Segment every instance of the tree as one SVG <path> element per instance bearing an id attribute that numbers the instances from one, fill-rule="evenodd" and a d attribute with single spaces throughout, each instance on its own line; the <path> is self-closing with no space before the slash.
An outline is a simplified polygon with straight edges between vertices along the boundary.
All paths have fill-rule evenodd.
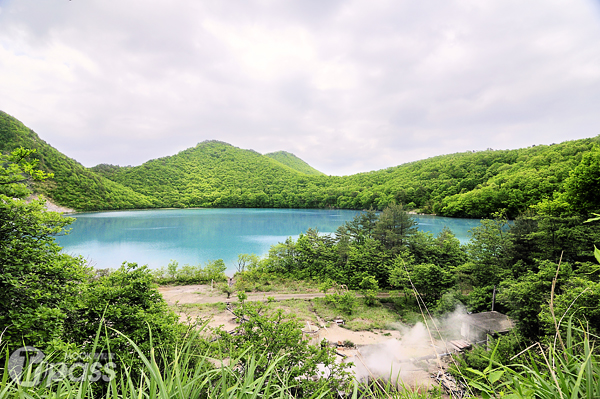
<path id="1" fill-rule="evenodd" d="M 64 233 L 64 228 L 74 219 L 62 217 L 59 213 L 45 211 L 43 200 L 35 200 L 29 203 L 21 199 L 30 193 L 25 184 L 32 179 L 40 180 L 51 176 L 35 169 L 36 162 L 26 160 L 35 152 L 19 148 L 7 156 L 2 155 L 0 165 L 0 332 L 3 342 L 8 342 L 9 347 L 20 346 L 24 343 L 44 347 L 60 344 L 65 332 L 67 318 L 76 309 L 76 301 L 80 288 L 80 284 L 86 280 L 89 272 L 82 258 L 76 258 L 60 252 L 61 248 L 54 242 L 54 235 Z"/>
<path id="2" fill-rule="evenodd" d="M 359 285 L 360 285 L 362 295 L 364 299 L 367 306 L 373 306 L 376 302 L 377 295 L 379 291 L 379 286 L 377 281 L 374 276 L 365 276 Z"/>
<path id="3" fill-rule="evenodd" d="M 597 146 L 596 148 L 583 156 L 581 161 L 577 167 L 571 171 L 564 184 L 566 193 L 566 201 L 571 204 L 575 211 L 585 214 L 600 209 L 600 150 Z"/>
<path id="4" fill-rule="evenodd" d="M 418 231 L 408 239 L 408 245 L 411 253 L 415 259 L 415 263 L 432 263 L 449 270 L 466 262 L 467 258 L 465 247 L 461 246 L 460 242 L 448 228 L 444 226 L 444 229 L 435 237 L 429 232 Z"/>
<path id="5" fill-rule="evenodd" d="M 425 303 L 430 306 L 436 305 L 438 300 L 453 286 L 453 280 L 451 274 L 435 264 L 417 264 L 415 265 L 409 264 L 405 266 L 403 261 L 400 257 L 395 260 L 394 267 L 390 274 L 389 282 L 391 286 L 410 291 L 414 287 L 420 295 Z"/>
<path id="6" fill-rule="evenodd" d="M 248 267 L 248 271 L 249 270 L 257 266 L 259 262 L 260 258 L 255 254 L 238 254 L 238 258 L 236 268 L 237 273 L 244 273 Z"/>
<path id="7" fill-rule="evenodd" d="M 402 205 L 392 204 L 383 210 L 375 224 L 373 232 L 373 236 L 383 244 L 385 248 L 394 252 L 398 252 L 406 243 L 408 237 L 414 234 L 417 230 L 416 226 L 417 222 L 403 209 Z"/>
<path id="8" fill-rule="evenodd" d="M 557 272 L 558 264 L 548 261 L 540 261 L 536 267 L 537 273 L 530 271 L 516 280 L 505 279 L 500 285 L 497 298 L 498 302 L 507 308 L 509 316 L 517 321 L 517 326 L 524 336 L 533 340 L 537 340 L 542 332 L 542 323 L 540 317 L 541 311 L 548 305 L 552 288 L 552 282 Z M 555 288 L 555 293 L 560 296 L 563 292 L 563 285 L 572 278 L 572 270 L 570 264 L 562 263 L 560 267 L 557 282 Z"/>
<path id="9" fill-rule="evenodd" d="M 367 239 L 372 238 L 376 223 L 378 219 L 378 215 L 373 209 L 369 209 L 368 211 L 360 213 L 353 218 L 353 220 L 345 222 L 344 224 L 337 229 L 336 234 L 338 240 L 348 239 L 359 244 L 363 243 Z"/>
<path id="10" fill-rule="evenodd" d="M 496 284 L 503 279 L 503 275 L 507 270 L 507 258 L 506 254 L 510 242 L 510 238 L 507 232 L 508 228 L 508 221 L 501 215 L 496 215 L 496 219 L 486 220 L 482 220 L 480 226 L 475 227 L 470 231 L 472 236 L 471 241 L 467 246 L 469 255 L 474 264 L 477 266 L 474 270 L 474 275 L 477 285 L 491 285 Z"/>
<path id="11" fill-rule="evenodd" d="M 29 158 L 37 151 L 25 149 L 21 147 L 6 155 L 0 153 L 0 194 L 12 198 L 17 198 L 22 199 L 31 193 L 27 187 L 27 183 L 33 180 L 40 181 L 54 176 L 37 169 L 38 160 Z"/>
<path id="12" fill-rule="evenodd" d="M 111 350 L 117 353 L 126 353 L 132 350 L 127 338 L 132 339 L 144 353 L 149 353 L 152 347 L 164 347 L 174 343 L 177 339 L 182 327 L 178 322 L 178 316 L 169 309 L 153 281 L 152 275 L 146 266 L 139 266 L 135 263 L 123 263 L 120 268 L 107 275 L 96 277 L 81 287 L 82 303 L 69 321 L 69 335 L 73 342 L 83 344 L 91 342 L 103 319 L 107 326 L 114 328 L 125 336 L 109 330 Z"/>

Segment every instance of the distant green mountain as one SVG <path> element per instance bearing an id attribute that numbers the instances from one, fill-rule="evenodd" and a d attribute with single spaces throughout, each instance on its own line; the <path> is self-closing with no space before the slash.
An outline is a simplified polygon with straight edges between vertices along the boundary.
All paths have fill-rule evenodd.
<path id="1" fill-rule="evenodd" d="M 0 150 L 4 152 L 19 146 L 37 149 L 44 170 L 55 172 L 55 180 L 40 184 L 35 188 L 59 204 L 82 210 L 162 207 L 239 207 L 381 209 L 393 202 L 427 213 L 458 217 L 486 217 L 503 208 L 511 218 L 563 190 L 563 182 L 585 153 L 600 145 L 600 137 L 512 150 L 468 152 L 439 156 L 377 171 L 346 176 L 325 176 L 291 154 L 283 152 L 264 155 L 217 141 L 206 141 L 175 155 L 152 160 L 134 168 L 103 164 L 88 169 L 54 149 L 15 119 L 0 112 Z"/>
<path id="2" fill-rule="evenodd" d="M 307 189 L 317 190 L 315 182 L 308 176 L 276 160 L 251 150 L 244 150 L 219 141 L 206 141 L 175 155 L 149 161 L 138 167 L 120 167 L 104 164 L 93 167 L 93 171 L 111 180 L 145 195 L 154 197 L 162 207 L 320 207 L 317 202 L 308 202 L 304 196 Z"/>
<path id="3" fill-rule="evenodd" d="M 265 154 L 265 156 L 269 157 L 295 170 L 308 175 L 324 175 L 323 173 L 315 169 L 308 164 L 304 161 L 293 154 L 285 151 L 278 151 L 274 152 Z"/>
<path id="4" fill-rule="evenodd" d="M 34 185 L 34 190 L 50 198 L 58 204 L 79 210 L 147 208 L 155 206 L 154 200 L 121 185 L 96 174 L 83 166 L 76 161 L 64 155 L 41 139 L 36 133 L 8 114 L 0 111 L 0 151 L 6 153 L 20 146 L 36 150 L 35 157 L 40 160 L 39 167 L 45 171 L 54 173 L 54 178 Z"/>

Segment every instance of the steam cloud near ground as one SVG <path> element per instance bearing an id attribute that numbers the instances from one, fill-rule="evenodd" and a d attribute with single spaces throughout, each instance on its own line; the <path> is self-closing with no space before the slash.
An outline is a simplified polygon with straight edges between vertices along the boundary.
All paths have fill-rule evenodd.
<path id="1" fill-rule="evenodd" d="M 420 322 L 411 327 L 400 324 L 392 326 L 401 332 L 402 336 L 401 340 L 391 339 L 379 344 L 362 347 L 359 351 L 360 355 L 346 360 L 355 363 L 354 371 L 357 378 L 361 380 L 371 377 L 387 380 L 391 379 L 395 383 L 401 383 L 412 386 L 429 386 L 429 375 L 433 368 L 439 368 L 437 356 L 449 351 L 444 341 L 452 339 L 459 339 L 462 320 L 467 311 L 462 306 L 451 313 L 436 318 L 427 320 L 427 326 Z"/>

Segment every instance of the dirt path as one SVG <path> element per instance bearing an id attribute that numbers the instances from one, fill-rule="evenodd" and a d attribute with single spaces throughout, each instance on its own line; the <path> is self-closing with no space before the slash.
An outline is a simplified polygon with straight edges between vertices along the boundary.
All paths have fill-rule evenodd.
<path id="1" fill-rule="evenodd" d="M 215 288 L 211 289 L 210 285 L 185 285 L 181 286 L 167 286 L 159 287 L 159 291 L 170 306 L 177 302 L 180 304 L 193 304 L 214 303 L 230 301 L 236 300 L 236 296 L 232 295 L 228 301 L 226 294 Z M 290 299 L 309 299 L 325 297 L 325 294 L 320 292 L 300 293 L 301 292 L 291 293 L 260 292 L 258 293 L 247 293 L 247 301 L 256 301 L 267 300 L 270 296 L 275 300 L 280 301 Z M 389 294 L 378 294 L 378 298 L 389 297 Z M 356 296 L 361 297 L 360 293 Z"/>
<path id="2" fill-rule="evenodd" d="M 230 301 L 234 302 L 238 300 L 234 295 L 228 300 L 226 295 L 216 288 L 211 289 L 210 285 L 185 285 L 183 286 L 167 286 L 159 287 L 160 292 L 168 304 L 172 306 L 177 303 L 181 305 L 188 304 L 211 304 Z M 361 331 L 352 331 L 333 324 L 328 327 L 323 328 L 323 323 L 319 322 L 321 329 L 314 337 L 320 339 L 325 338 L 333 342 L 349 340 L 359 345 L 375 344 L 393 338 L 400 338 L 400 332 L 392 330 L 383 330 L 379 332 Z M 300 292 L 289 293 L 264 292 L 260 293 L 248 293 L 247 301 L 265 301 L 271 296 L 276 302 L 291 299 L 309 300 L 315 298 L 322 298 L 326 294 L 319 292 L 304 293 Z M 227 329 L 233 329 L 236 325 L 230 313 L 226 311 L 216 312 L 207 315 L 205 310 L 199 311 L 187 309 L 185 314 L 179 314 L 183 321 L 188 316 L 201 316 L 210 318 L 208 325 L 212 327 L 223 326 Z"/>
<path id="3" fill-rule="evenodd" d="M 183 286 L 169 286 L 159 287 L 159 291 L 162 295 L 169 305 L 174 305 L 177 301 L 180 304 L 192 304 L 215 303 L 228 301 L 227 296 L 215 288 L 211 291 L 210 285 L 187 285 Z M 267 300 L 268 297 L 272 297 L 278 301 L 289 299 L 309 299 L 326 296 L 325 294 L 316 292 L 312 293 L 277 293 L 263 292 L 261 293 L 248 293 L 247 301 L 256 301 Z M 236 296 L 232 296 L 229 300 L 236 300 Z"/>

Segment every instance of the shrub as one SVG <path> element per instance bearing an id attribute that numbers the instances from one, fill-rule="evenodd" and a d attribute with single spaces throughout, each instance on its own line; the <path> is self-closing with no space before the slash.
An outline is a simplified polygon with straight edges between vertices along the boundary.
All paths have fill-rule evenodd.
<path id="1" fill-rule="evenodd" d="M 280 309 L 274 314 L 269 316 L 262 314 L 262 304 L 250 303 L 245 303 L 243 307 L 238 307 L 234 312 L 238 318 L 248 320 L 238 326 L 232 334 L 221 329 L 217 329 L 220 339 L 214 342 L 213 350 L 218 354 L 224 353 L 231 357 L 239 360 L 239 366 L 244 369 L 254 362 L 256 374 L 261 375 L 273 365 L 272 360 L 284 355 L 284 359 L 274 367 L 276 372 L 285 375 L 289 375 L 291 379 L 296 379 L 299 385 L 295 392 L 301 397 L 307 397 L 323 389 L 329 389 L 333 392 L 347 388 L 350 380 L 347 370 L 348 364 L 336 364 L 334 350 L 326 346 L 312 346 L 302 338 L 301 323 L 294 318 L 288 319 Z M 319 368 L 328 368 L 330 372 L 329 378 L 314 379 L 320 374 Z M 252 348 L 261 348 L 263 357 L 257 360 Z"/>
<path id="2" fill-rule="evenodd" d="M 86 285 L 80 287 L 82 300 L 79 307 L 68 320 L 69 327 L 67 331 L 70 341 L 84 346 L 91 342 L 102 323 L 121 332 L 120 334 L 113 330 L 107 330 L 112 350 L 123 356 L 132 352 L 129 342 L 122 334 L 135 341 L 144 353 L 149 354 L 152 347 L 171 349 L 175 345 L 185 330 L 184 326 L 179 324 L 177 315 L 170 310 L 153 282 L 153 278 L 147 266 L 139 266 L 134 263 L 123 263 L 121 267 L 108 275 L 92 280 Z"/>
<path id="3" fill-rule="evenodd" d="M 374 276 L 367 276 L 363 278 L 363 279 L 359 286 L 360 286 L 362 295 L 363 295 L 366 306 L 373 306 L 377 301 L 377 296 L 379 289 L 378 283 Z"/>

